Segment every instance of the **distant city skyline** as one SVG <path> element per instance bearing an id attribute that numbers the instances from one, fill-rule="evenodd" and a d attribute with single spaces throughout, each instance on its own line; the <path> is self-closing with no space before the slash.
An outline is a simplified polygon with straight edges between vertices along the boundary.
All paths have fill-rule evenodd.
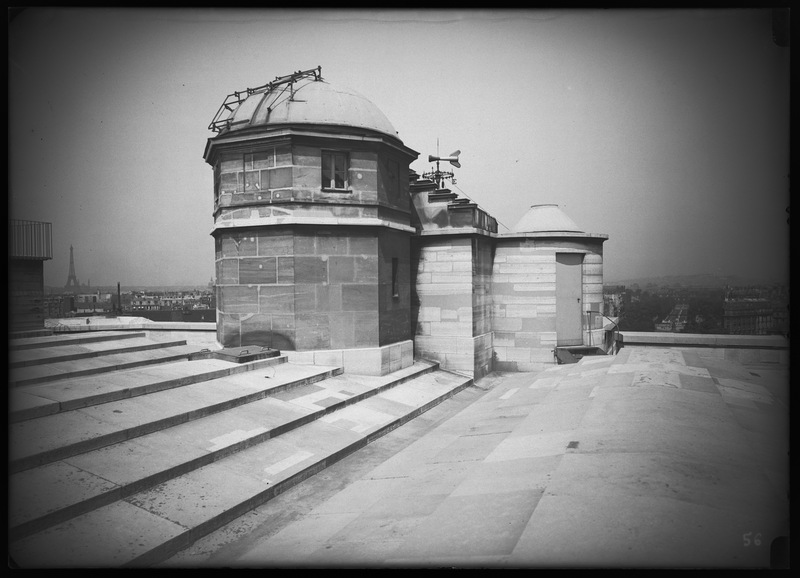
<path id="1" fill-rule="evenodd" d="M 427 155 L 463 150 L 454 191 L 473 199 L 501 223 L 500 233 L 512 228 L 531 204 L 556 203 L 586 232 L 606 234 L 604 271 L 607 284 L 628 279 L 709 273 L 788 283 L 789 50 L 773 42 L 772 9 L 636 10 L 284 10 L 30 8 L 9 20 L 9 177 L 11 218 L 53 222 L 53 259 L 44 263 L 45 286 L 63 287 L 69 275 L 69 246 L 74 246 L 76 277 L 91 286 L 204 285 L 214 276 L 213 174 L 202 158 L 210 121 L 226 95 L 294 71 L 321 66 L 324 80 L 362 93 L 387 115 L 405 144 L 420 153 L 411 168 L 420 173 L 430 169 Z"/>

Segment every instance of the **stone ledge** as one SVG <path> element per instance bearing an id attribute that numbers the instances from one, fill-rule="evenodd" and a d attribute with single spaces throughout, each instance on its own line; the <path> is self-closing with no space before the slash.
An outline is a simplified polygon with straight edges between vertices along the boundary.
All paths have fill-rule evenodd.
<path id="1" fill-rule="evenodd" d="M 282 351 L 291 363 L 309 365 L 340 366 L 347 373 L 366 375 L 381 376 L 414 365 L 414 344 L 412 340 L 407 340 L 384 346 L 371 348 L 326 350 L 296 351 Z"/>

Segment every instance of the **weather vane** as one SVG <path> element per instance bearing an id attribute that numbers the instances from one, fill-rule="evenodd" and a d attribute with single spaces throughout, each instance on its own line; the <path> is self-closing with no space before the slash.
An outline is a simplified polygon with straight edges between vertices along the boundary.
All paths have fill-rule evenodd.
<path id="1" fill-rule="evenodd" d="M 436 162 L 436 170 L 422 174 L 423 178 L 430 179 L 437 183 L 437 188 L 441 189 L 444 181 L 449 180 L 454 184 L 456 184 L 456 180 L 452 171 L 440 171 L 440 161 L 447 161 L 455 167 L 460 168 L 461 166 L 458 159 L 461 152 L 459 149 L 453 152 L 448 156 L 444 157 L 438 156 L 438 138 L 437 141 L 437 156 L 429 155 L 428 160 L 430 162 Z"/>

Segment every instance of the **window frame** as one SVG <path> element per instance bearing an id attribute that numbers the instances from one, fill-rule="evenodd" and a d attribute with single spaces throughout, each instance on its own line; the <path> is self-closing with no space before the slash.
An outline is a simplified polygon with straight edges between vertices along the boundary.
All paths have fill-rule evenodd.
<path id="1" fill-rule="evenodd" d="M 320 173 L 321 185 L 322 190 L 328 192 L 351 192 L 349 179 L 350 161 L 349 151 L 332 149 L 321 149 L 320 163 L 321 167 Z M 342 187 L 337 187 L 336 184 L 337 169 L 341 173 L 343 180 Z M 339 170 L 336 163 L 337 159 L 341 159 L 343 167 Z M 333 167 L 326 166 L 333 162 Z"/>
<path id="2" fill-rule="evenodd" d="M 219 200 L 223 194 L 235 195 L 246 193 L 254 193 L 267 192 L 270 182 L 264 183 L 264 174 L 277 168 L 277 151 L 275 147 L 262 150 L 257 150 L 222 156 L 216 164 L 215 169 L 215 200 Z M 232 183 L 223 183 L 224 175 L 234 175 L 237 182 L 235 189 L 222 190 L 224 184 L 231 187 Z M 252 182 L 257 182 L 257 186 L 252 189 Z M 234 164 L 239 166 L 234 169 Z M 253 176 L 257 177 L 254 181 Z"/>

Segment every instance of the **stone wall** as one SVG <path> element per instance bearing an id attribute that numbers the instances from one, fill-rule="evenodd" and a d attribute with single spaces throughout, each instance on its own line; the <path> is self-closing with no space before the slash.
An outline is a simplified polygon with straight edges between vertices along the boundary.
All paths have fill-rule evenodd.
<path id="1" fill-rule="evenodd" d="M 464 373 L 477 378 L 492 371 L 491 294 L 491 270 L 492 248 L 491 239 L 472 236 L 431 236 L 415 239 L 412 260 L 412 318 L 415 323 L 415 356 L 438 361 L 443 368 Z"/>
<path id="2" fill-rule="evenodd" d="M 533 371 L 553 363 L 553 350 L 557 344 L 556 254 L 573 252 L 584 255 L 581 268 L 582 286 L 582 301 L 584 311 L 602 312 L 602 240 L 522 237 L 498 239 L 492 277 L 495 369 L 509 371 Z M 587 316 L 596 327 L 585 327 L 583 344 L 601 341 L 603 320 L 599 315 Z"/>
<path id="3" fill-rule="evenodd" d="M 264 345 L 278 349 L 306 350 L 375 347 L 379 346 L 379 275 L 378 234 L 373 230 L 356 227 L 335 228 L 288 227 L 253 230 L 217 231 L 218 339 L 223 346 Z"/>
<path id="4" fill-rule="evenodd" d="M 407 169 L 408 159 L 394 149 L 373 143 L 359 142 L 359 148 L 354 148 L 352 142 L 342 142 L 335 139 L 305 138 L 295 137 L 292 144 L 275 145 L 252 143 L 242 152 L 220 153 L 215 170 L 216 177 L 215 220 L 217 227 L 247 226 L 249 220 L 252 225 L 279 224 L 278 220 L 299 219 L 331 225 L 342 219 L 378 219 L 400 225 L 408 225 L 410 205 L 407 179 L 400 179 L 398 172 Z M 348 158 L 347 190 L 326 190 L 321 185 L 321 155 L 324 150 L 344 151 Z M 270 162 L 260 161 L 266 166 L 259 171 L 245 171 L 243 175 L 258 172 L 260 180 L 258 187 L 241 185 L 238 191 L 236 181 L 226 186 L 219 176 L 220 167 L 246 166 L 244 159 L 266 152 Z"/>
<path id="5" fill-rule="evenodd" d="M 379 281 L 378 285 L 379 337 L 379 344 L 383 346 L 412 338 L 411 323 L 411 289 L 410 280 L 411 276 L 410 237 L 409 233 L 385 229 L 378 233 L 378 267 Z"/>
<path id="6" fill-rule="evenodd" d="M 492 277 L 494 258 L 494 244 L 491 238 L 479 236 L 475 236 L 472 240 L 473 263 L 472 272 L 473 285 L 472 290 L 473 301 L 472 312 L 472 320 L 474 368 L 474 377 L 479 378 L 493 370 L 493 347 L 494 343 L 492 331 L 492 308 L 493 304 Z"/>
<path id="7" fill-rule="evenodd" d="M 540 247 L 534 239 L 512 238 L 498 241 L 494 261 L 492 281 L 495 369 L 503 371 L 530 371 L 541 369 L 542 364 L 553 364 L 553 349 L 556 344 L 556 271 L 555 250 L 549 247 Z"/>
<path id="8" fill-rule="evenodd" d="M 472 279 L 472 246 L 470 237 L 445 237 L 415 238 L 412 252 L 413 290 L 412 304 L 416 304 L 414 317 L 416 321 L 415 340 L 415 356 L 438 361 L 443 368 L 470 373 L 474 371 L 474 364 Z"/>

